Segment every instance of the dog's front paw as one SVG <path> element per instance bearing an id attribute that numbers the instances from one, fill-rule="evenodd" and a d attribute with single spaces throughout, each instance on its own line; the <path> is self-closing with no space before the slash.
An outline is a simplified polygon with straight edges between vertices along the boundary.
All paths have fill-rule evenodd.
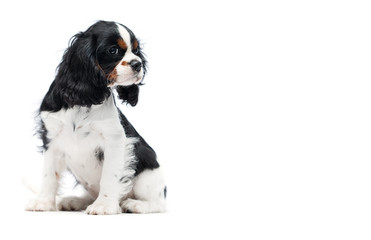
<path id="1" fill-rule="evenodd" d="M 87 207 L 86 212 L 87 214 L 94 215 L 106 215 L 119 214 L 121 213 L 121 209 L 118 201 L 105 199 L 100 199 L 98 198 L 94 203 Z"/>
<path id="2" fill-rule="evenodd" d="M 26 211 L 54 211 L 56 210 L 56 206 L 55 201 L 47 199 L 34 199 L 29 201 L 25 208 Z"/>

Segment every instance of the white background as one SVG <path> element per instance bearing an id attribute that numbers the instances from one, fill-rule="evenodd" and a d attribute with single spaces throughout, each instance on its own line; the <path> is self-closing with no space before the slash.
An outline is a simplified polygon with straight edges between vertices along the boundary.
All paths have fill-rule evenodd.
<path id="1" fill-rule="evenodd" d="M 370 145 L 371 141 L 370 85 L 371 77 L 371 7 L 364 1 L 144 1 L 34 1 L 0 2 L 0 54 L 1 80 L 0 95 L 1 119 L 0 218 L 2 222 L 1 239 L 79 239 L 209 239 L 217 237 L 221 239 L 370 239 L 371 209 Z M 34 124 L 33 117 L 55 74 L 55 70 L 71 36 L 86 29 L 98 19 L 112 20 L 126 24 L 142 40 L 149 62 L 149 71 L 141 91 L 139 103 L 135 108 L 122 106 L 122 110 L 141 134 L 155 149 L 165 170 L 168 187 L 169 212 L 165 214 L 102 216 L 87 216 L 81 213 L 31 213 L 22 211 L 28 197 L 33 197 L 21 184 L 23 176 L 38 178 L 42 157 L 36 151 L 37 139 L 32 136 Z"/>

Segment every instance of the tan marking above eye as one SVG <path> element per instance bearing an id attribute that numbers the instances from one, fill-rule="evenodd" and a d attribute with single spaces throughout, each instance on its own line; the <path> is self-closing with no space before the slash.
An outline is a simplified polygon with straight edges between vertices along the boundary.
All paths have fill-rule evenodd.
<path id="1" fill-rule="evenodd" d="M 120 48 L 125 49 L 127 49 L 127 45 L 123 39 L 118 39 L 117 42 Z"/>

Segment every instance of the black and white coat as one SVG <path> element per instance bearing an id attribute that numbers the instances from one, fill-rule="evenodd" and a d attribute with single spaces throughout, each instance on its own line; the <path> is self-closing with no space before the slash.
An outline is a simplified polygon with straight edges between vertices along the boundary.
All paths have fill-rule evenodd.
<path id="1" fill-rule="evenodd" d="M 146 61 L 141 50 L 139 42 L 131 30 L 124 25 L 113 22 L 99 21 L 84 32 L 79 33 L 73 37 L 69 47 L 65 52 L 56 76 L 40 107 L 39 134 L 43 142 L 44 163 L 43 167 L 42 186 L 37 198 L 28 203 L 25 210 L 36 211 L 71 210 L 81 210 L 86 209 L 87 214 L 117 214 L 123 212 L 146 213 L 165 211 L 166 188 L 155 152 L 138 133 L 122 113 L 116 106 L 113 91 L 116 90 L 120 99 L 134 106 L 138 102 L 139 87 L 146 72 Z M 67 197 L 56 203 L 56 197 L 60 178 L 65 170 L 70 171 L 79 183 L 87 190 L 83 197 Z"/>

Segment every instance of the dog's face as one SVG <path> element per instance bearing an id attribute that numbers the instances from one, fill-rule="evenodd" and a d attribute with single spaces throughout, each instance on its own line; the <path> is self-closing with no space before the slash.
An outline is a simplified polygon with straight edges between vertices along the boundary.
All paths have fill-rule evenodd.
<path id="1" fill-rule="evenodd" d="M 67 108 L 77 105 L 84 106 L 90 106 L 94 104 L 101 104 L 111 93 L 110 88 L 116 88 L 119 98 L 133 106 L 138 102 L 139 86 L 143 79 L 146 72 L 146 61 L 139 42 L 131 30 L 124 26 L 115 22 L 99 21 L 91 26 L 84 32 L 80 32 L 71 38 L 70 45 L 66 50 L 58 68 L 58 72 L 54 84 L 57 85 L 60 98 Z"/>
<path id="2" fill-rule="evenodd" d="M 103 71 L 107 78 L 107 84 L 109 87 L 118 86 L 129 86 L 135 84 L 139 84 L 142 80 L 144 76 L 146 68 L 146 62 L 142 52 L 140 44 L 138 40 L 130 29 L 123 25 L 111 22 L 98 22 L 86 31 L 96 35 L 96 47 L 97 45 L 96 53 L 97 63 L 99 67 Z"/>

